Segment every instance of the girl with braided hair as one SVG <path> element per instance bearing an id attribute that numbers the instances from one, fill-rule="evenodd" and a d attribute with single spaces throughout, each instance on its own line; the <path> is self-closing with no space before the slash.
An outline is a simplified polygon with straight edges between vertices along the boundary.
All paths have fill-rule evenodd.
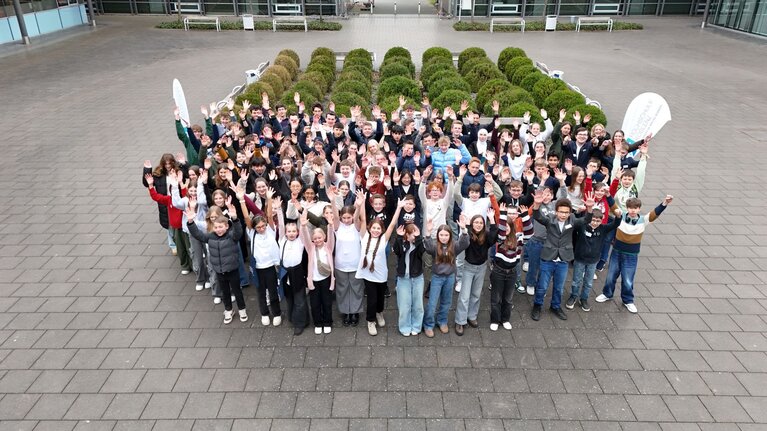
<path id="1" fill-rule="evenodd" d="M 386 254 L 389 239 L 397 223 L 390 223 L 386 230 L 383 223 L 380 219 L 374 219 L 367 225 L 364 204 L 360 209 L 362 213 L 360 231 L 367 230 L 367 234 L 362 238 L 361 243 L 363 253 L 355 277 L 364 281 L 367 300 L 366 318 L 368 327 L 368 331 L 371 336 L 377 335 L 376 323 L 379 327 L 385 327 L 385 322 L 383 314 L 385 293 L 387 287 L 388 273 Z M 405 201 L 401 199 L 391 220 L 397 220 Z"/>

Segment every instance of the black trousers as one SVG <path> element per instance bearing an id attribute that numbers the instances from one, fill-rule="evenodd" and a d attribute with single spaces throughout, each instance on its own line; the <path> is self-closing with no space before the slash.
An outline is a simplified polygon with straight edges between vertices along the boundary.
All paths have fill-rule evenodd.
<path id="1" fill-rule="evenodd" d="M 286 273 L 282 279 L 282 283 L 287 309 L 287 317 L 293 323 L 294 327 L 304 328 L 308 325 L 309 313 L 306 296 L 306 289 L 307 285 L 306 276 L 306 268 L 303 264 L 290 268 L 286 268 Z"/>
<path id="2" fill-rule="evenodd" d="M 261 316 L 269 316 L 271 308 L 271 313 L 274 317 L 282 315 L 281 314 L 279 295 L 277 288 L 277 274 L 276 269 L 274 266 L 262 269 L 257 268 L 256 271 L 259 283 L 258 297 Z M 269 292 L 270 304 L 267 307 L 266 295 L 267 288 Z"/>
<path id="3" fill-rule="evenodd" d="M 332 327 L 332 294 L 330 287 L 331 279 L 329 277 L 320 281 L 313 281 L 314 289 L 309 291 L 309 295 L 311 306 L 312 317 L 315 327 Z"/>
<path id="4" fill-rule="evenodd" d="M 382 313 L 384 309 L 385 295 L 384 295 L 387 284 L 386 282 L 375 282 L 364 280 L 365 290 L 367 297 L 367 301 L 366 320 L 369 322 L 376 322 L 376 313 Z"/>
<path id="5" fill-rule="evenodd" d="M 223 273 L 216 273 L 218 282 L 223 292 L 223 297 L 222 297 L 225 308 L 225 310 L 230 311 L 232 310 L 232 303 L 231 296 L 234 295 L 236 299 L 238 310 L 245 310 L 246 308 L 245 302 L 239 282 L 239 272 L 236 268 L 235 270 Z"/>
<path id="6" fill-rule="evenodd" d="M 509 269 L 501 268 L 496 261 L 491 271 L 490 278 L 492 284 L 490 313 L 491 323 L 502 323 L 510 320 L 513 295 L 516 288 L 516 278 L 517 265 Z"/>

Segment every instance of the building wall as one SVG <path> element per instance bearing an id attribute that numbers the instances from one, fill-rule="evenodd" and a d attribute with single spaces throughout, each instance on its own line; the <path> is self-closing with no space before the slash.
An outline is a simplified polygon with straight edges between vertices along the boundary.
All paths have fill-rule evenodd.
<path id="1" fill-rule="evenodd" d="M 69 4 L 64 0 L 62 6 L 55 2 L 26 2 L 22 3 L 25 24 L 30 37 L 41 35 L 88 23 L 84 4 Z M 0 44 L 9 43 L 22 40 L 17 18 L 13 13 L 13 7 L 7 4 L 11 2 L 4 2 L 0 16 Z"/>
<path id="2" fill-rule="evenodd" d="M 716 4 L 709 17 L 709 23 L 727 28 L 760 35 L 767 36 L 767 0 L 719 0 Z"/>

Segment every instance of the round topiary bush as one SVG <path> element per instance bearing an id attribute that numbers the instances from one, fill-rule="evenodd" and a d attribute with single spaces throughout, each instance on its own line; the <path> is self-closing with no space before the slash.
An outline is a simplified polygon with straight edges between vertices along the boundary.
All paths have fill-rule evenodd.
<path id="1" fill-rule="evenodd" d="M 478 92 L 481 87 L 487 82 L 494 79 L 503 79 L 504 75 L 493 63 L 482 63 L 477 65 L 465 76 L 466 80 L 470 83 L 472 92 Z"/>
<path id="2" fill-rule="evenodd" d="M 335 55 L 333 50 L 329 48 L 325 47 L 318 47 L 313 51 L 311 55 L 311 59 L 313 60 L 317 57 L 326 57 L 330 58 L 334 60 L 335 59 Z"/>
<path id="3" fill-rule="evenodd" d="M 384 99 L 388 96 L 397 95 L 395 96 L 403 95 L 410 98 L 416 99 L 420 99 L 421 95 L 420 89 L 417 82 L 408 78 L 400 76 L 396 76 L 387 79 L 381 83 L 378 89 L 378 99 Z"/>
<path id="4" fill-rule="evenodd" d="M 337 82 L 350 81 L 354 81 L 359 83 L 365 86 L 369 95 L 372 91 L 372 85 L 371 81 L 366 78 L 359 72 L 355 70 L 347 70 L 338 75 Z"/>
<path id="5" fill-rule="evenodd" d="M 389 49 L 386 53 L 384 57 L 384 64 L 390 57 L 404 57 L 411 61 L 411 53 L 405 48 L 397 46 L 399 47 L 393 47 Z"/>
<path id="6" fill-rule="evenodd" d="M 451 51 L 446 48 L 442 47 L 432 47 L 427 49 L 426 49 L 422 55 L 422 65 L 426 65 L 430 60 L 436 57 L 441 57 L 448 60 L 452 64 L 452 55 Z"/>
<path id="7" fill-rule="evenodd" d="M 348 92 L 356 94 L 363 98 L 370 99 L 371 93 L 370 89 L 366 86 L 364 82 L 347 80 L 348 81 L 337 81 L 333 89 L 333 94 L 337 93 Z"/>
<path id="8" fill-rule="evenodd" d="M 286 55 L 276 57 L 273 63 L 275 65 L 279 65 L 285 67 L 290 73 L 292 79 L 295 79 L 298 73 L 299 68 L 295 61 L 290 57 Z"/>
<path id="9" fill-rule="evenodd" d="M 372 84 L 373 70 L 364 65 L 356 64 L 352 64 L 348 65 L 344 65 L 342 72 L 343 73 L 350 71 L 358 72 L 363 76 L 365 80 Z"/>
<path id="10" fill-rule="evenodd" d="M 262 95 L 265 91 L 269 96 L 270 100 L 276 100 L 276 95 L 272 87 L 268 84 L 264 82 L 258 81 L 247 86 L 245 90 L 236 98 L 236 104 L 242 105 L 242 101 L 247 100 L 256 105 L 261 105 Z"/>
<path id="11" fill-rule="evenodd" d="M 511 80 L 514 73 L 519 67 L 530 65 L 531 67 L 533 64 L 532 60 L 526 57 L 514 57 L 507 62 L 503 67 L 503 70 L 507 78 L 507 79 Z"/>
<path id="12" fill-rule="evenodd" d="M 590 113 L 591 118 L 587 125 L 590 128 L 599 123 L 606 127 L 607 125 L 607 120 L 606 116 L 602 110 L 596 106 L 584 104 L 573 106 L 567 110 L 566 119 L 573 119 L 572 115 L 577 111 L 581 114 L 581 118 Z"/>
<path id="13" fill-rule="evenodd" d="M 464 92 L 471 93 L 471 85 L 462 78 L 455 77 L 453 78 L 449 78 L 437 80 L 433 80 L 429 88 L 428 94 L 430 100 L 436 100 L 444 91 L 451 90 L 459 90 Z"/>
<path id="14" fill-rule="evenodd" d="M 415 77 L 415 66 L 411 60 L 405 57 L 395 56 L 396 57 L 391 57 L 387 60 L 382 63 L 382 67 L 391 64 L 401 64 L 407 67 L 409 71 L 411 79 Z"/>
<path id="15" fill-rule="evenodd" d="M 308 65 L 307 68 L 314 65 L 318 65 L 319 64 L 332 69 L 335 70 L 336 68 L 336 62 L 334 58 L 330 58 L 322 56 L 320 56 L 312 59 Z"/>
<path id="16" fill-rule="evenodd" d="M 487 57 L 485 50 L 479 47 L 472 47 L 464 49 L 458 56 L 458 61 L 457 65 L 459 70 L 463 71 L 463 66 L 468 60 L 472 58 L 483 57 Z"/>
<path id="17" fill-rule="evenodd" d="M 525 90 L 519 87 L 516 87 L 502 92 L 496 95 L 495 100 L 498 100 L 500 107 L 500 112 L 504 112 L 504 109 L 519 103 L 524 103 L 533 104 L 534 100 L 531 94 Z M 486 103 L 484 112 L 492 112 L 492 99 Z"/>
<path id="18" fill-rule="evenodd" d="M 294 51 L 290 49 L 283 49 L 278 53 L 278 57 L 279 56 L 285 55 L 293 59 L 297 66 L 300 68 L 300 64 L 301 64 L 299 55 Z"/>
<path id="19" fill-rule="evenodd" d="M 329 89 L 330 83 L 327 79 L 327 77 L 318 71 L 313 71 L 304 73 L 300 76 L 300 80 L 309 81 L 313 83 L 318 86 L 323 93 L 326 93 Z"/>
<path id="20" fill-rule="evenodd" d="M 525 51 L 520 48 L 512 47 L 508 47 L 503 49 L 499 55 L 497 63 L 498 67 L 505 71 L 505 67 L 509 60 L 513 58 L 520 57 L 527 57 Z"/>
<path id="21" fill-rule="evenodd" d="M 309 93 L 313 95 L 316 100 L 321 100 L 324 98 L 325 92 L 321 91 L 319 87 L 311 81 L 306 80 L 302 80 L 293 85 L 293 91 L 298 91 L 300 94 Z"/>
<path id="22" fill-rule="evenodd" d="M 493 79 L 486 82 L 479 90 L 476 95 L 476 103 L 479 108 L 484 108 L 487 103 L 495 99 L 498 93 L 514 88 L 514 86 L 505 79 Z M 486 115 L 492 115 L 492 109 L 488 111 L 483 109 L 482 113 Z"/>
<path id="23" fill-rule="evenodd" d="M 349 60 L 353 60 L 353 62 L 358 63 L 366 64 L 371 68 L 373 67 L 373 63 L 371 55 L 366 49 L 361 48 L 357 48 L 350 51 L 345 57 L 345 62 Z"/>
<path id="24" fill-rule="evenodd" d="M 390 114 L 389 118 L 391 117 L 391 113 L 395 112 L 399 107 L 399 96 L 389 96 L 382 100 L 379 99 L 378 105 L 380 106 L 382 110 Z M 421 106 L 412 99 L 406 97 L 405 106 L 412 105 L 417 108 L 416 111 Z"/>
<path id="25" fill-rule="evenodd" d="M 301 100 L 305 105 L 307 109 L 313 104 L 317 102 L 318 100 L 313 94 L 305 89 L 291 87 L 283 93 L 282 97 L 280 100 L 281 103 L 287 107 L 292 107 L 296 105 L 294 101 L 294 93 L 297 92 L 299 93 Z"/>
<path id="26" fill-rule="evenodd" d="M 370 101 L 356 94 L 347 92 L 341 92 L 337 93 L 333 93 L 330 99 L 335 105 L 335 111 L 338 116 L 345 115 L 350 116 L 350 109 L 354 106 L 361 106 L 363 115 L 369 118 L 371 117 L 370 106 Z"/>
<path id="27" fill-rule="evenodd" d="M 274 99 L 270 93 L 270 99 L 276 100 L 277 97 L 282 95 L 285 89 L 284 81 L 277 74 L 273 73 L 264 73 L 260 78 L 258 82 L 262 82 L 270 86 L 273 90 L 274 94 Z"/>
<path id="28" fill-rule="evenodd" d="M 538 69 L 534 66 L 529 65 L 525 66 L 522 66 L 517 69 L 511 79 L 512 84 L 519 86 L 521 82 L 526 76 L 530 74 L 537 73 Z"/>
<path id="29" fill-rule="evenodd" d="M 542 106 L 546 98 L 552 93 L 558 90 L 563 90 L 568 88 L 562 80 L 549 77 L 544 77 L 534 84 L 532 93 L 535 99 L 537 105 Z"/>
<path id="30" fill-rule="evenodd" d="M 533 73 L 526 75 L 524 79 L 521 82 L 519 86 L 532 93 L 534 84 L 539 82 L 537 81 L 547 76 L 540 72 L 538 73 Z"/>
<path id="31" fill-rule="evenodd" d="M 268 67 L 265 71 L 265 73 L 272 73 L 277 75 L 282 81 L 284 87 L 289 87 L 292 83 L 292 78 L 290 72 L 283 66 L 277 65 L 273 65 Z"/>
<path id="32" fill-rule="evenodd" d="M 428 83 L 424 82 L 425 87 L 426 86 L 427 90 L 431 88 L 431 85 L 436 82 L 441 80 L 453 78 L 462 79 L 464 78 L 453 69 L 448 70 L 443 70 L 436 73 L 432 75 Z"/>
<path id="33" fill-rule="evenodd" d="M 307 73 L 314 72 L 321 73 L 325 80 L 328 84 L 332 83 L 335 79 L 335 69 L 324 64 L 320 63 L 311 63 L 307 68 L 305 72 Z"/>
<path id="34" fill-rule="evenodd" d="M 494 66 L 494 64 L 489 58 L 485 57 L 475 57 L 469 59 L 464 63 L 462 67 L 458 68 L 461 75 L 465 77 L 473 68 L 480 64 L 486 64 Z"/>
<path id="35" fill-rule="evenodd" d="M 523 117 L 524 113 L 529 111 L 531 118 L 531 123 L 538 123 L 543 125 L 543 119 L 540 115 L 539 110 L 535 105 L 527 102 L 520 102 L 513 105 L 506 107 L 501 107 L 501 116 L 508 117 Z"/>
<path id="36" fill-rule="evenodd" d="M 457 74 L 458 72 L 453 65 L 452 62 L 443 62 L 441 57 L 435 57 L 436 60 L 430 63 L 421 69 L 420 79 L 427 87 L 432 76 L 436 73 L 447 70 L 453 71 Z"/>
<path id="37" fill-rule="evenodd" d="M 388 64 L 384 65 L 380 68 L 380 74 L 382 80 L 395 76 L 404 76 L 409 78 L 413 77 L 410 71 L 407 66 L 403 64 L 398 62 Z"/>
<path id="38" fill-rule="evenodd" d="M 545 100 L 541 107 L 552 115 L 562 109 L 568 109 L 574 106 L 585 104 L 585 98 L 580 94 L 570 90 L 559 90 L 550 94 Z"/>
<path id="39" fill-rule="evenodd" d="M 360 68 L 366 68 L 372 72 L 373 68 L 372 63 L 360 57 L 350 58 L 352 59 L 347 58 L 344 62 L 344 69 L 352 66 Z"/>
<path id="40" fill-rule="evenodd" d="M 457 112 L 460 108 L 461 103 L 465 100 L 469 102 L 469 109 L 475 112 L 475 105 L 471 98 L 471 94 L 465 91 L 457 90 L 447 90 L 442 92 L 438 98 L 432 101 L 432 107 L 441 111 L 448 106 L 452 107 Z"/>

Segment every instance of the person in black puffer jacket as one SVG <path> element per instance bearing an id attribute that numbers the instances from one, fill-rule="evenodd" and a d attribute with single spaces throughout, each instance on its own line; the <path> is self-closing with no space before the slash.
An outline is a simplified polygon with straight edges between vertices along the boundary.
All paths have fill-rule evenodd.
<path id="1" fill-rule="evenodd" d="M 227 217 L 219 217 L 213 220 L 213 232 L 201 232 L 194 222 L 195 211 L 187 207 L 187 216 L 189 221 L 187 225 L 190 234 L 196 239 L 208 245 L 211 266 L 217 276 L 219 285 L 223 291 L 222 298 L 225 306 L 224 319 L 225 324 L 231 323 L 233 314 L 231 297 L 232 293 L 236 299 L 240 320 L 244 323 L 248 318 L 244 298 L 239 283 L 239 241 L 243 233 L 241 225 L 237 219 L 237 212 L 229 200 L 227 204 L 231 220 L 231 225 Z"/>

